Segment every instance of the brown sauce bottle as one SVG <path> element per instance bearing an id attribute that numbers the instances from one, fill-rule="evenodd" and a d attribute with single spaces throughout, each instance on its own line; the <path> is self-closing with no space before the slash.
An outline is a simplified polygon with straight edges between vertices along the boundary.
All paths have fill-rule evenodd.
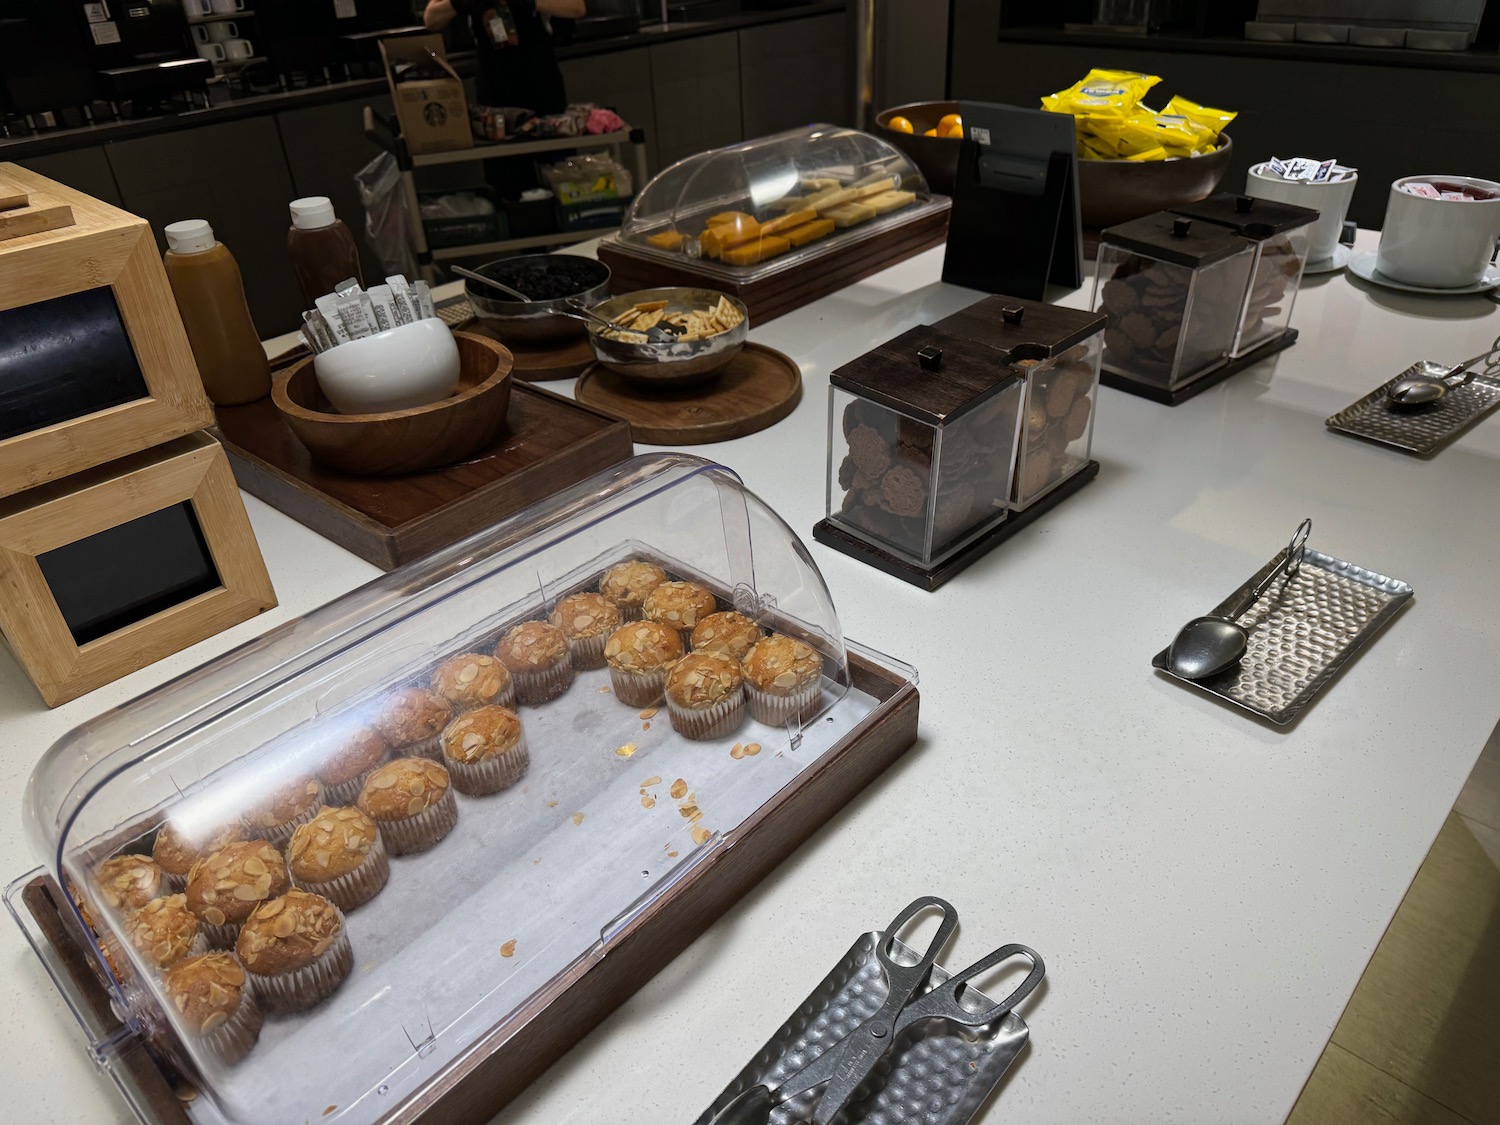
<path id="1" fill-rule="evenodd" d="M 308 197 L 292 201 L 290 205 L 292 222 L 287 241 L 288 254 L 304 298 L 304 309 L 313 309 L 318 297 L 334 292 L 340 282 L 353 278 L 364 288 L 357 245 L 348 227 L 336 215 L 328 197 Z"/>

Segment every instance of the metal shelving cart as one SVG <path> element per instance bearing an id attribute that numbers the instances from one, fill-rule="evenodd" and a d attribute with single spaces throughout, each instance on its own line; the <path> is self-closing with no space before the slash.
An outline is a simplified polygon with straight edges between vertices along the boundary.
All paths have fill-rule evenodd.
<path id="1" fill-rule="evenodd" d="M 419 272 L 430 284 L 438 282 L 435 263 L 480 254 L 496 254 L 585 241 L 610 232 L 615 227 L 565 231 L 433 249 L 428 245 L 415 180 L 415 170 L 419 168 L 489 159 L 608 148 L 624 165 L 626 147 L 632 148 L 636 191 L 644 185 L 647 175 L 644 129 L 634 128 L 620 132 L 543 140 L 477 144 L 469 148 L 414 155 L 409 152 L 394 119 L 386 118 L 368 106 L 364 107 L 365 136 L 395 157 L 400 172 L 402 206 L 410 220 Z"/>

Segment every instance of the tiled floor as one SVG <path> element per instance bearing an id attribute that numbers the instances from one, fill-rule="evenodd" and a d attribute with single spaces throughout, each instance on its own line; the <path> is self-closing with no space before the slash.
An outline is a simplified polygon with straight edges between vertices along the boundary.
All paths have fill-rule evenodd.
<path id="1" fill-rule="evenodd" d="M 1288 1121 L 1294 1125 L 1500 1125 L 1500 730 L 1497 726 L 1467 784 L 1373 956 Z"/>

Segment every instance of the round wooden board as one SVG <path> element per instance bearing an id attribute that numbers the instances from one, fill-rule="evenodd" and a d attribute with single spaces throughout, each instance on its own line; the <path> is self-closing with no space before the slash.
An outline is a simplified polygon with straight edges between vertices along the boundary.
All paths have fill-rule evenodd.
<path id="1" fill-rule="evenodd" d="M 594 364 L 579 378 L 574 395 L 578 402 L 620 417 L 630 424 L 634 441 L 667 446 L 702 444 L 732 439 L 763 430 L 789 415 L 800 400 L 802 387 L 799 366 L 783 353 L 757 343 L 748 343 L 724 371 L 709 380 L 679 388 L 635 382 Z"/>
<path id="2" fill-rule="evenodd" d="M 487 324 L 484 319 L 476 317 L 463 326 L 463 330 L 487 336 L 505 344 L 514 358 L 513 379 L 529 382 L 553 381 L 578 378 L 594 361 L 593 351 L 586 338 L 581 337 L 568 342 L 552 345 L 529 345 L 510 342 Z"/>

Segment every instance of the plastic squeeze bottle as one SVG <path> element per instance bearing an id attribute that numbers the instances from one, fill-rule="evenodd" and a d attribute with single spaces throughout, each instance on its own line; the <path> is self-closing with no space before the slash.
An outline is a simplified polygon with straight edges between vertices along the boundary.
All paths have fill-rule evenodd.
<path id="1" fill-rule="evenodd" d="M 228 406 L 253 402 L 270 394 L 271 385 L 270 367 L 248 308 L 239 267 L 229 250 L 215 238 L 209 222 L 193 218 L 164 227 L 169 249 L 164 256 L 165 268 L 207 396 L 216 405 Z"/>
<path id="2" fill-rule="evenodd" d="M 303 295 L 305 309 L 313 309 L 318 297 L 334 292 L 339 283 L 353 277 L 364 287 L 357 245 L 347 226 L 338 218 L 328 197 L 307 197 L 290 202 L 292 225 L 288 234 L 287 249 Z"/>

